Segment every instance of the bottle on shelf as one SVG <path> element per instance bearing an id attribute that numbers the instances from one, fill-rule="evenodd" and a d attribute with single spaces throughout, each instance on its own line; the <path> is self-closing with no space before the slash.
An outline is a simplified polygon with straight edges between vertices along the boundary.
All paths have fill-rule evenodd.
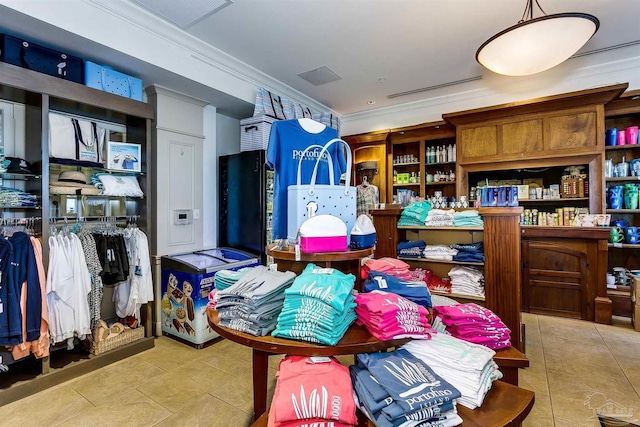
<path id="1" fill-rule="evenodd" d="M 452 149 L 452 161 L 455 162 L 457 161 L 456 148 L 456 143 L 454 143 Z"/>
<path id="2" fill-rule="evenodd" d="M 447 154 L 448 162 L 453 162 L 453 148 L 452 144 L 449 144 L 447 148 Z"/>

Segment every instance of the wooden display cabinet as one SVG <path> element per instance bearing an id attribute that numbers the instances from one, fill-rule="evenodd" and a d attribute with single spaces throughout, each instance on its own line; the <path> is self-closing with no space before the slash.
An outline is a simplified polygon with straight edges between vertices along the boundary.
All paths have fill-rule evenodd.
<path id="1" fill-rule="evenodd" d="M 404 128 L 392 129 L 389 135 L 389 169 L 392 173 L 387 177 L 388 188 L 393 189 L 387 200 L 391 200 L 393 195 L 397 194 L 397 189 L 407 188 L 422 197 L 433 196 L 435 191 L 442 191 L 444 197 L 456 197 L 455 181 L 426 182 L 428 173 L 433 175 L 437 172 L 455 172 L 455 162 L 450 161 L 435 163 L 428 163 L 427 154 L 428 148 L 446 146 L 455 144 L 455 129 L 452 125 L 439 121 Z M 416 173 L 417 183 L 410 183 L 406 184 L 393 182 L 393 173 L 394 169 L 398 173 Z M 406 163 L 394 164 L 394 159 L 402 159 L 404 155 L 412 156 L 417 160 Z"/>
<path id="2" fill-rule="evenodd" d="M 384 203 L 391 202 L 391 198 L 387 198 L 387 178 L 388 171 L 387 166 L 388 162 L 387 157 L 387 146 L 386 144 L 389 131 L 379 131 L 370 133 L 347 136 L 341 138 L 347 142 L 351 149 L 353 162 L 353 180 L 352 185 L 356 186 L 362 183 L 362 179 L 364 172 L 357 166 L 361 163 L 374 161 L 377 162 L 377 171 L 371 171 L 365 172 L 372 177 L 371 184 L 377 186 L 379 191 L 379 202 Z"/>
<path id="3" fill-rule="evenodd" d="M 626 92 L 620 98 L 605 105 L 605 129 L 617 128 L 621 132 L 630 126 L 640 126 L 640 90 Z M 614 267 L 620 266 L 629 269 L 640 269 L 640 245 L 623 243 L 609 243 L 608 271 L 612 272 Z M 608 294 L 613 304 L 613 315 L 631 317 L 632 305 L 630 294 L 630 286 L 617 286 L 616 289 L 608 289 Z M 617 146 L 605 146 L 605 159 L 611 159 L 614 165 L 624 160 L 629 163 L 634 159 L 640 159 L 640 144 L 628 144 Z M 609 201 L 605 199 L 607 206 L 606 213 L 611 214 L 611 221 L 623 220 L 627 226 L 640 226 L 640 209 L 629 209 L 625 206 L 621 209 L 610 209 Z M 631 170 L 628 177 L 613 177 L 605 178 L 605 185 L 606 189 L 612 186 L 623 185 L 630 183 L 640 183 L 640 176 L 631 176 Z"/>

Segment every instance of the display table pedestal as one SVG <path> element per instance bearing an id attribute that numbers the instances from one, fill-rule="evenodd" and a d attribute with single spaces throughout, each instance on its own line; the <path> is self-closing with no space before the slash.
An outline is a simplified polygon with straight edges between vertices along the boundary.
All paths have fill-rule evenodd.
<path id="1" fill-rule="evenodd" d="M 362 259 L 373 255 L 374 249 L 370 248 L 361 250 L 350 250 L 343 252 L 311 253 L 313 254 L 300 253 L 300 259 L 296 260 L 294 249 L 286 251 L 275 249 L 275 245 L 271 245 L 266 247 L 267 255 L 272 256 L 277 266 L 278 271 L 291 271 L 299 275 L 304 269 L 308 263 L 314 263 L 320 267 L 329 268 L 334 268 L 344 273 L 348 273 L 353 274 L 356 278 L 355 289 L 362 291 L 360 273 Z"/>

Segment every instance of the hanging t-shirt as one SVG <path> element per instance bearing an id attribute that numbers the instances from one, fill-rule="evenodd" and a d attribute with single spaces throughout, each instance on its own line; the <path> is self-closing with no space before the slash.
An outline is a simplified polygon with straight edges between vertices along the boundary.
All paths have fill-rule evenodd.
<path id="1" fill-rule="evenodd" d="M 272 238 L 277 239 L 287 238 L 287 186 L 296 184 L 299 159 L 305 149 L 311 145 L 318 145 L 323 146 L 332 139 L 339 137 L 337 131 L 327 126 L 322 132 L 316 134 L 306 131 L 295 118 L 294 120 L 277 121 L 272 124 L 266 159 L 267 165 L 275 171 L 274 184 L 273 217 Z M 342 150 L 342 144 L 334 143 L 328 150 L 333 160 L 334 172 L 334 183 L 339 183 L 341 173 L 346 171 L 346 164 Z M 317 148 L 308 152 L 302 162 L 301 169 L 301 184 L 308 184 L 321 149 Z M 316 183 L 329 184 L 328 164 L 326 159 L 322 159 L 318 168 Z"/>

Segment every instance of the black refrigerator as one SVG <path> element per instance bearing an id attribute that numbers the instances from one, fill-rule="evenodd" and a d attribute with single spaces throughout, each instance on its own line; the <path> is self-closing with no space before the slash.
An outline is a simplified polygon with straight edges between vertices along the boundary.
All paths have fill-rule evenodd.
<path id="1" fill-rule="evenodd" d="M 219 157 L 219 215 L 218 220 L 219 246 L 235 248 L 258 255 L 262 264 L 267 264 L 267 259 L 265 247 L 271 242 L 271 234 L 274 180 L 274 173 L 266 167 L 265 150 L 254 150 Z"/>

